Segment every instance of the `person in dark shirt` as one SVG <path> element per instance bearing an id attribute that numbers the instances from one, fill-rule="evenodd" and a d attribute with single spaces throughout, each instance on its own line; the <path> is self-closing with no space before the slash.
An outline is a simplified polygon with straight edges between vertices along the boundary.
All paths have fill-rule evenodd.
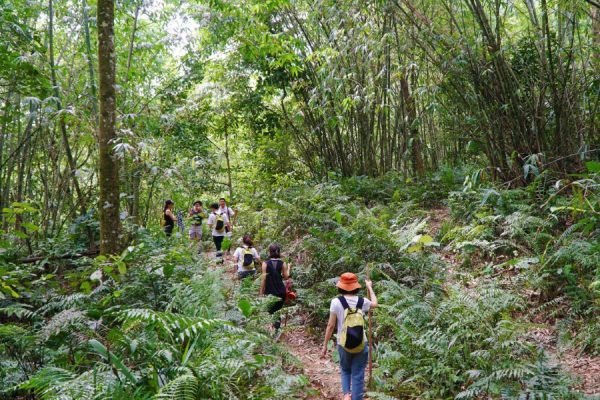
<path id="1" fill-rule="evenodd" d="M 282 308 L 285 300 L 285 295 L 286 291 L 284 281 L 290 278 L 290 266 L 285 263 L 281 258 L 281 252 L 279 244 L 271 244 L 268 249 L 269 258 L 262 263 L 262 278 L 259 296 L 270 295 L 280 298 L 269 306 L 269 313 L 274 314 Z M 281 322 L 279 317 L 274 320 L 273 325 L 276 332 L 280 329 Z"/>
<path id="2" fill-rule="evenodd" d="M 166 200 L 163 211 L 164 227 L 164 231 L 167 237 L 169 237 L 172 235 L 176 219 L 176 217 L 173 212 L 173 210 L 175 203 L 171 200 Z"/>

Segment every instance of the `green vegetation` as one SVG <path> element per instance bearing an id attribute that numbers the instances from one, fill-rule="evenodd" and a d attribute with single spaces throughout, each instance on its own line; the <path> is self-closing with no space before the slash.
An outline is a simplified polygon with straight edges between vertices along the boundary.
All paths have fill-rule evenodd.
<path id="1" fill-rule="evenodd" d="M 203 255 L 196 254 L 184 234 L 166 238 L 159 224 L 164 201 L 170 198 L 184 215 L 196 199 L 208 206 L 224 195 L 238 212 L 232 241 L 249 232 L 262 253 L 270 243 L 279 242 L 292 269 L 298 301 L 282 311 L 288 316 L 287 335 L 301 322 L 317 339 L 325 328 L 336 277 L 347 270 L 372 279 L 381 304 L 373 313 L 373 378 L 368 388 L 370 399 L 577 399 L 600 393 L 600 386 L 581 381 L 586 369 L 573 368 L 564 357 L 600 359 L 600 6 L 592 0 L 397 0 L 385 1 L 227 0 L 128 0 L 40 1 L 8 0 L 0 5 L 0 399 L 274 399 L 318 396 L 300 360 L 270 332 L 269 298 L 258 298 L 259 280 L 234 281 L 229 264 L 218 265 L 209 257 L 210 235 L 205 225 Z"/>

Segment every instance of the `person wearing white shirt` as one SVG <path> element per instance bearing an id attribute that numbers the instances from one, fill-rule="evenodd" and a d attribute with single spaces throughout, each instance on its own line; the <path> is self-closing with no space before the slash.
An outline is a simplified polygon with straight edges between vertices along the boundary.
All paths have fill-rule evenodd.
<path id="1" fill-rule="evenodd" d="M 229 224 L 229 219 L 227 214 L 219 213 L 219 205 L 215 203 L 211 205 L 211 213 L 208 219 L 208 225 L 212 232 L 213 241 L 214 241 L 216 249 L 216 258 L 222 258 L 222 253 L 221 249 L 222 243 L 226 233 L 225 227 Z"/>
<path id="2" fill-rule="evenodd" d="M 220 198 L 219 201 L 219 207 L 218 212 L 227 215 L 229 223 L 227 224 L 226 229 L 226 233 L 230 234 L 233 230 L 233 226 L 232 222 L 234 217 L 237 213 L 229 207 L 227 205 L 225 198 Z"/>
<path id="3" fill-rule="evenodd" d="M 357 308 L 361 302 L 361 310 L 365 316 L 370 309 L 376 308 L 378 304 L 377 298 L 372 288 L 372 283 L 369 279 L 364 282 L 369 294 L 370 300 L 357 295 L 361 287 L 355 274 L 349 272 L 342 274 L 336 285 L 340 296 L 336 298 L 332 299 L 330 306 L 330 314 L 322 350 L 322 357 L 326 357 L 327 353 L 327 345 L 332 336 L 333 332 L 337 327 L 337 340 L 340 340 L 342 333 L 344 320 L 345 308 Z M 363 400 L 364 382 L 364 375 L 368 360 L 368 343 L 365 343 L 364 350 L 358 353 L 351 353 L 345 350 L 338 342 L 338 350 L 340 362 L 341 382 L 343 396 L 343 400 Z"/>
<path id="4" fill-rule="evenodd" d="M 256 272 L 255 267 L 255 263 L 260 262 L 260 257 L 256 249 L 253 244 L 252 239 L 250 235 L 244 235 L 243 240 L 242 238 L 243 245 L 235 250 L 233 257 L 234 261 L 237 265 L 237 270 L 238 278 L 241 280 L 249 276 L 253 276 Z"/>

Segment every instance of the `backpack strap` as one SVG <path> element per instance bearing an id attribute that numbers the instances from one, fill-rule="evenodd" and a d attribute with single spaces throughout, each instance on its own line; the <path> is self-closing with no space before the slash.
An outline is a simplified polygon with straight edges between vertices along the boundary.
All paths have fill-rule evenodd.
<path id="1" fill-rule="evenodd" d="M 349 309 L 349 306 L 344 296 L 342 295 L 343 296 L 339 296 L 338 299 L 342 305 L 343 308 L 345 309 Z"/>
<path id="2" fill-rule="evenodd" d="M 348 309 L 350 308 L 348 303 L 344 296 L 342 295 L 343 296 L 339 296 L 338 299 L 342 305 L 342 306 L 344 309 Z M 364 302 L 364 298 L 361 296 L 359 296 L 356 307 L 356 310 L 362 310 L 362 309 Z"/>
<path id="3" fill-rule="evenodd" d="M 364 302 L 364 298 L 361 296 L 359 296 L 356 307 L 357 310 L 362 310 L 362 309 Z"/>

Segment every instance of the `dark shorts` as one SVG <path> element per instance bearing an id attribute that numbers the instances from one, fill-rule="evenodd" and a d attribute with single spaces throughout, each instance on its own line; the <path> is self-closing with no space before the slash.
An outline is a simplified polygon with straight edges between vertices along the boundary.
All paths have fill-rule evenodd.
<path id="1" fill-rule="evenodd" d="M 174 228 L 174 225 L 167 225 L 164 227 L 164 231 L 166 235 L 167 236 L 171 236 Z"/>
<path id="2" fill-rule="evenodd" d="M 246 271 L 238 271 L 238 278 L 241 280 L 250 276 L 254 276 L 255 274 L 255 270 L 250 270 Z"/>

